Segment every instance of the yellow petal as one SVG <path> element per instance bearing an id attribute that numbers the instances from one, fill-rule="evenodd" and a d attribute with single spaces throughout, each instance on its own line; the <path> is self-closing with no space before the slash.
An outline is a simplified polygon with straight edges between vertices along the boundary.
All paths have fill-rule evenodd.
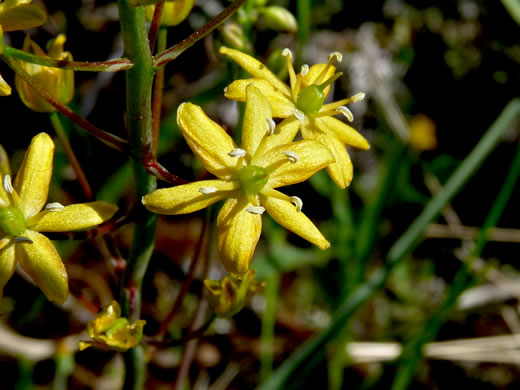
<path id="1" fill-rule="evenodd" d="M 0 96 L 7 96 L 11 95 L 11 88 L 0 75 Z"/>
<path id="2" fill-rule="evenodd" d="M 4 31 L 24 30 L 30 28 L 42 25 L 47 19 L 46 13 L 38 6 L 30 4 L 21 4 L 10 7 L 6 6 L 0 10 L 0 23 Z M 8 3 L 6 0 L 3 5 Z M 15 2 L 8 2 L 10 3 L 15 3 Z"/>
<path id="3" fill-rule="evenodd" d="M 239 187 L 238 182 L 231 182 L 220 180 L 208 180 L 204 181 L 199 181 L 170 188 L 160 189 L 153 192 L 143 197 L 143 203 L 147 209 L 156 213 L 168 215 L 172 215 L 190 213 L 204 208 L 222 199 L 230 196 L 233 190 Z M 215 191 L 205 194 L 199 191 L 201 188 L 206 189 L 211 189 L 208 191 Z"/>
<path id="4" fill-rule="evenodd" d="M 315 118 L 317 128 L 321 128 L 324 127 L 335 133 L 340 140 L 347 145 L 366 150 L 370 148 L 368 141 L 358 132 L 354 128 L 335 118 L 331 117 L 323 117 L 319 118 Z"/>
<path id="5" fill-rule="evenodd" d="M 310 67 L 308 72 L 302 79 L 302 87 L 306 87 L 313 84 L 320 84 L 327 80 L 334 75 L 336 70 L 335 66 L 331 65 L 327 70 L 324 76 L 322 76 L 319 81 L 318 78 L 326 67 L 329 65 L 327 64 L 317 64 Z M 330 90 L 331 86 L 329 86 L 324 89 L 324 95 L 327 96 Z"/>
<path id="6" fill-rule="evenodd" d="M 293 113 L 295 106 L 290 97 L 290 95 L 286 95 L 266 80 L 258 78 L 247 79 L 237 80 L 230 84 L 225 90 L 225 95 L 228 99 L 243 102 L 246 100 L 246 89 L 248 85 L 253 85 L 261 91 L 267 98 L 271 106 L 273 118 L 285 118 L 293 115 Z"/>
<path id="7" fill-rule="evenodd" d="M 22 234 L 33 242 L 32 243 L 24 242 L 16 244 L 16 254 L 21 266 L 31 277 L 39 288 L 44 292 L 48 299 L 58 304 L 64 303 L 68 295 L 68 280 L 65 268 L 59 255 L 51 241 L 42 234 L 28 230 Z"/>
<path id="8" fill-rule="evenodd" d="M 321 249 L 326 249 L 331 246 L 329 243 L 317 228 L 301 211 L 297 211 L 295 205 L 288 201 L 269 196 L 260 195 L 260 200 L 262 205 L 273 219 L 278 223 L 303 238 L 316 245 Z M 280 197 L 284 197 L 284 195 L 280 193 Z"/>
<path id="9" fill-rule="evenodd" d="M 220 53 L 228 56 L 244 69 L 252 76 L 256 78 L 260 78 L 264 79 L 270 83 L 276 88 L 283 92 L 287 96 L 291 96 L 290 88 L 273 73 L 263 64 L 259 61 L 252 57 L 239 51 L 225 47 L 221 47 Z"/>
<path id="10" fill-rule="evenodd" d="M 14 272 L 16 263 L 15 260 L 15 246 L 11 243 L 1 249 L 0 250 L 0 300 L 3 295 L 3 289 L 5 285 L 11 277 Z"/>
<path id="11" fill-rule="evenodd" d="M 26 222 L 29 229 L 40 232 L 61 232 L 92 228 L 108 220 L 114 215 L 118 208 L 116 206 L 103 201 L 98 201 L 87 203 L 70 205 L 59 211 L 43 211 Z"/>
<path id="12" fill-rule="evenodd" d="M 300 127 L 301 122 L 293 116 L 292 116 L 285 119 L 280 123 L 276 127 L 273 135 L 268 136 L 264 138 L 258 147 L 255 155 L 252 160 L 251 164 L 256 164 L 257 159 L 271 149 L 277 146 L 287 144 L 293 140 L 297 133 Z"/>
<path id="13" fill-rule="evenodd" d="M 326 168 L 333 181 L 341 188 L 347 187 L 350 183 L 353 177 L 353 166 L 345 146 L 341 140 L 333 133 L 327 130 L 324 131 L 314 128 L 310 125 L 306 125 L 302 127 L 302 134 L 305 139 L 314 139 L 327 147 L 334 157 L 336 162 L 329 165 Z"/>
<path id="14" fill-rule="evenodd" d="M 192 150 L 202 162 L 207 170 L 218 177 L 224 179 L 228 179 L 233 175 L 235 166 L 237 165 L 238 159 L 228 155 L 228 153 L 237 148 L 230 136 L 217 124 L 207 117 L 201 107 L 190 103 L 184 103 L 180 105 L 178 110 L 177 121 L 188 144 Z"/>
<path id="15" fill-rule="evenodd" d="M 272 120 L 271 108 L 269 103 L 266 98 L 256 87 L 249 85 L 246 89 L 247 97 L 243 123 L 242 142 L 242 147 L 250 156 L 254 155 L 260 143 L 265 136 L 267 136 L 269 130 L 268 121 Z"/>
<path id="16" fill-rule="evenodd" d="M 235 276 L 242 277 L 248 272 L 249 265 L 251 261 L 258 241 L 261 233 L 262 224 L 261 215 L 257 214 L 252 214 L 245 210 L 250 204 L 245 197 L 241 196 L 237 198 L 231 198 L 226 201 L 219 213 L 217 223 L 217 228 L 218 234 L 217 238 L 218 244 L 218 249 L 222 263 L 229 273 Z"/>
<path id="17" fill-rule="evenodd" d="M 299 183 L 305 180 L 321 169 L 334 162 L 334 158 L 329 150 L 319 142 L 311 140 L 304 140 L 290 143 L 290 144 L 278 146 L 268 151 L 255 162 L 259 166 L 272 169 L 269 176 L 268 185 L 272 188 Z M 296 162 L 291 162 L 287 155 L 293 156 L 297 159 Z"/>
<path id="18" fill-rule="evenodd" d="M 43 207 L 47 199 L 49 186 L 52 174 L 52 169 L 54 146 L 52 139 L 45 133 L 40 133 L 32 139 L 30 146 L 26 152 L 22 163 L 15 180 L 14 187 L 19 194 L 21 203 L 20 208 L 27 219 L 38 213 Z"/>

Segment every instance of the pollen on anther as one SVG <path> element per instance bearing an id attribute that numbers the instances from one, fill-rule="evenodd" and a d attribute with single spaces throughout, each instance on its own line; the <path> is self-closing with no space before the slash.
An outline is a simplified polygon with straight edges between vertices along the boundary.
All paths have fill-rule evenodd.
<path id="1" fill-rule="evenodd" d="M 305 114 L 301 111 L 297 109 L 294 109 L 293 112 L 294 115 L 298 120 L 303 122 L 305 118 Z"/>
<path id="2" fill-rule="evenodd" d="M 295 152 L 291 151 L 283 151 L 284 155 L 289 159 L 291 163 L 295 163 L 297 162 L 299 158 L 297 154 Z"/>
<path id="3" fill-rule="evenodd" d="M 338 62 L 342 62 L 343 56 L 340 52 L 336 51 L 329 54 L 328 59 L 329 61 L 333 59 L 335 56 L 335 58 Z"/>
<path id="4" fill-rule="evenodd" d="M 250 213 L 252 214 L 256 214 L 260 215 L 264 213 L 265 212 L 265 208 L 261 206 L 257 206 L 249 205 L 245 210 Z"/>
<path id="5" fill-rule="evenodd" d="M 351 122 L 355 119 L 354 118 L 352 112 L 345 106 L 339 106 L 341 107 L 337 107 L 336 110 L 337 111 L 341 113 Z"/>
<path id="6" fill-rule="evenodd" d="M 297 211 L 300 212 L 301 212 L 303 205 L 303 204 L 302 200 L 298 197 L 296 196 L 292 196 L 291 198 L 290 196 L 290 200 L 295 206 Z"/>
<path id="7" fill-rule="evenodd" d="M 202 194 L 208 194 L 215 193 L 217 190 L 217 188 L 213 186 L 209 186 L 207 187 L 200 187 L 198 191 Z"/>
<path id="8" fill-rule="evenodd" d="M 54 202 L 50 203 L 45 206 L 45 210 L 53 212 L 60 211 L 64 209 L 65 207 L 61 204 L 57 202 Z"/>
<path id="9" fill-rule="evenodd" d="M 300 72 L 303 77 L 307 75 L 309 71 L 309 66 L 308 64 L 304 64 L 303 66 L 302 64 L 301 70 Z"/>
<path id="10" fill-rule="evenodd" d="M 272 118 L 266 118 L 267 126 L 267 131 L 268 135 L 273 135 L 275 131 L 276 125 L 276 124 Z"/>
<path id="11" fill-rule="evenodd" d="M 243 157 L 245 156 L 247 152 L 243 149 L 239 148 L 235 148 L 237 149 L 234 149 L 230 152 L 227 154 L 231 157 Z"/>
<path id="12" fill-rule="evenodd" d="M 356 94 L 351 97 L 352 102 L 357 102 L 362 101 L 365 97 L 366 96 L 365 93 L 361 92 Z"/>
<path id="13" fill-rule="evenodd" d="M 14 192 L 14 188 L 13 188 L 11 179 L 10 175 L 6 175 L 4 176 L 3 185 L 5 191 L 11 194 Z"/>
<path id="14" fill-rule="evenodd" d="M 282 55 L 285 56 L 289 56 L 292 60 L 292 53 L 290 49 L 286 48 L 282 51 Z"/>

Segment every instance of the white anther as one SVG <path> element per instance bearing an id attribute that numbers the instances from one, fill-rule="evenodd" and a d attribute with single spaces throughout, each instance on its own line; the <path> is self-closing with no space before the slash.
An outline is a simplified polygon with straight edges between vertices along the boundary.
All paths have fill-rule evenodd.
<path id="1" fill-rule="evenodd" d="M 223 91 L 225 93 L 227 93 L 228 87 L 226 86 Z"/>
<path id="2" fill-rule="evenodd" d="M 293 197 L 290 197 L 290 201 L 295 205 L 297 211 L 300 212 L 301 212 L 303 206 L 303 202 L 302 201 L 299 197 L 295 196 L 291 196 Z"/>
<path id="3" fill-rule="evenodd" d="M 247 152 L 243 149 L 239 148 L 235 148 L 237 149 L 234 149 L 230 152 L 227 154 L 231 157 L 235 157 L 240 158 L 238 157 L 243 157 L 245 156 Z"/>
<path id="4" fill-rule="evenodd" d="M 337 107 L 336 110 L 337 111 L 341 113 L 351 122 L 355 119 L 354 118 L 352 112 L 345 106 L 339 106 L 341 107 Z"/>
<path id="5" fill-rule="evenodd" d="M 267 131 L 268 135 L 273 135 L 275 131 L 276 124 L 272 118 L 266 118 L 267 126 L 268 130 Z"/>
<path id="6" fill-rule="evenodd" d="M 305 114 L 301 111 L 297 109 L 294 109 L 293 112 L 294 116 L 300 121 L 303 122 L 305 118 Z"/>
<path id="7" fill-rule="evenodd" d="M 217 188 L 213 186 L 208 186 L 210 187 L 200 187 L 198 191 L 202 194 L 208 194 L 215 193 L 217 190 Z"/>
<path id="8" fill-rule="evenodd" d="M 5 191 L 11 194 L 14 192 L 14 188 L 13 188 L 11 179 L 10 175 L 6 175 L 4 176 L 3 185 Z"/>
<path id="9" fill-rule="evenodd" d="M 251 205 L 245 208 L 246 211 L 252 214 L 256 214 L 260 215 L 264 213 L 265 212 L 265 208 L 261 206 L 253 206 Z"/>
<path id="10" fill-rule="evenodd" d="M 107 314 L 108 316 L 112 316 L 114 313 L 114 309 L 112 305 L 109 305 L 107 309 Z"/>
<path id="11" fill-rule="evenodd" d="M 283 151 L 284 155 L 289 159 L 291 163 L 295 163 L 297 162 L 299 158 L 297 154 L 295 152 L 291 151 Z"/>
<path id="12" fill-rule="evenodd" d="M 45 210 L 52 212 L 60 211 L 64 209 L 65 207 L 61 204 L 57 202 L 54 202 L 50 203 L 45 206 Z"/>
<path id="13" fill-rule="evenodd" d="M 362 92 L 360 92 L 351 97 L 352 102 L 358 102 L 364 99 L 366 95 Z"/>
<path id="14" fill-rule="evenodd" d="M 307 75 L 309 71 L 309 66 L 308 64 L 304 64 L 303 66 L 302 64 L 301 70 L 301 74 L 303 77 Z"/>
<path id="15" fill-rule="evenodd" d="M 335 58 L 338 62 L 342 62 L 343 56 L 340 52 L 336 51 L 329 54 L 328 59 L 329 61 L 335 57 Z"/>
<path id="16" fill-rule="evenodd" d="M 23 242 L 32 244 L 33 242 L 32 240 L 27 237 L 21 236 L 17 236 L 19 237 L 14 237 L 13 241 L 15 242 L 13 243 L 23 243 Z"/>
<path id="17" fill-rule="evenodd" d="M 282 51 L 282 56 L 289 56 L 292 61 L 292 53 L 290 49 L 286 48 Z"/>

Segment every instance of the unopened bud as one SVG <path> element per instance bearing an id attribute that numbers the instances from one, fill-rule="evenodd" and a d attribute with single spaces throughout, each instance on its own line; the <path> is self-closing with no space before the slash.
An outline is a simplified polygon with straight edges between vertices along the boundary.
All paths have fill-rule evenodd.
<path id="1" fill-rule="evenodd" d="M 195 0 L 177 0 L 173 1 L 165 1 L 161 18 L 160 25 L 169 27 L 174 26 L 179 24 L 186 19 L 194 6 Z M 155 9 L 155 5 L 145 6 L 145 16 L 148 21 L 152 21 Z"/>
<path id="2" fill-rule="evenodd" d="M 273 5 L 274 6 L 265 7 L 258 9 L 259 13 L 262 17 L 263 22 L 263 26 L 268 29 L 272 29 L 277 31 L 281 31 L 295 33 L 298 29 L 297 22 L 295 17 L 291 12 L 284 8 L 279 6 Z"/>
<path id="3" fill-rule="evenodd" d="M 238 50 L 243 50 L 246 48 L 248 41 L 244 34 L 244 33 L 241 27 L 235 23 L 226 23 L 221 29 L 221 33 L 222 39 L 225 45 L 234 48 Z"/>

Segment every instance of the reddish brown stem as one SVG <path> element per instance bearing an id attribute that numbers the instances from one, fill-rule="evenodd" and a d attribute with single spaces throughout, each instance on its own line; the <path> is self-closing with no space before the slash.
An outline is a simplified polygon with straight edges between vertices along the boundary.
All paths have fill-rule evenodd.
<path id="1" fill-rule="evenodd" d="M 164 6 L 164 1 L 160 1 L 162 2 L 156 4 L 153 17 L 150 28 L 149 32 L 148 37 L 150 47 L 150 51 L 153 55 L 155 45 L 157 38 L 158 33 L 160 26 L 160 22 Z"/>

